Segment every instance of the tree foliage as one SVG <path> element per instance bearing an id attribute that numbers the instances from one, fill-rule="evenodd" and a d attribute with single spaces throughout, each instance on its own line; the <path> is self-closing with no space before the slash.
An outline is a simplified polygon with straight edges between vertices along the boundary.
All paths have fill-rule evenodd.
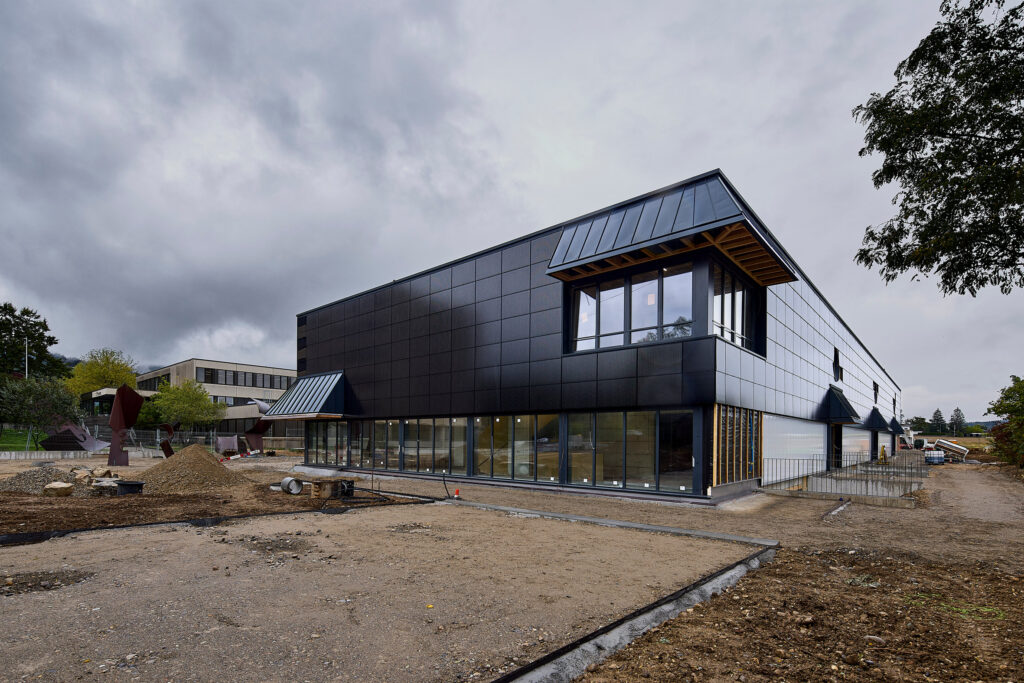
<path id="1" fill-rule="evenodd" d="M 49 351 L 49 347 L 58 343 L 57 338 L 50 334 L 50 329 L 46 320 L 35 311 L 24 307 L 19 309 L 9 302 L 5 302 L 0 305 L 0 374 L 8 375 L 24 373 L 25 365 L 26 338 L 28 342 L 28 367 L 30 376 L 36 375 L 58 377 L 66 377 L 69 371 L 65 363 Z"/>
<path id="2" fill-rule="evenodd" d="M 1024 20 L 1024 2 L 1005 9 L 1005 0 L 943 0 L 940 21 L 896 70 L 897 85 L 885 94 L 873 93 L 866 103 L 854 108 L 854 117 L 866 125 L 865 144 L 859 155 L 881 154 L 884 162 L 872 175 L 875 188 L 897 183 L 896 215 L 880 225 L 868 228 L 855 261 L 870 268 L 876 265 L 887 283 L 908 272 L 937 275 L 942 293 L 974 294 L 985 286 L 997 286 L 1004 294 L 1024 285 Z"/>
<path id="3" fill-rule="evenodd" d="M 77 397 L 69 391 L 62 380 L 50 377 L 30 377 L 26 379 L 7 380 L 0 384 L 0 423 L 4 422 L 32 427 L 36 446 L 46 435 L 46 430 L 57 427 L 68 422 L 77 423 L 81 418 Z"/>
<path id="4" fill-rule="evenodd" d="M 960 408 L 956 406 L 950 417 L 948 424 L 948 428 L 954 436 L 956 435 L 965 433 L 966 421 L 964 414 Z"/>
<path id="5" fill-rule="evenodd" d="M 996 456 L 1006 461 L 1024 467 L 1024 380 L 1017 376 L 1011 375 L 1011 384 L 1001 390 L 999 398 L 990 403 L 987 414 L 995 415 L 1005 421 L 1001 424 L 996 425 L 992 430 Z"/>
<path id="6" fill-rule="evenodd" d="M 916 416 L 910 419 L 909 424 L 910 429 L 916 433 L 924 433 L 928 428 L 928 421 L 924 417 Z"/>
<path id="7" fill-rule="evenodd" d="M 940 409 L 936 409 L 933 414 L 928 426 L 930 433 L 938 435 L 945 434 L 947 427 L 946 422 Z"/>
<path id="8" fill-rule="evenodd" d="M 151 399 L 163 422 L 173 423 L 180 422 L 183 427 L 190 429 L 198 425 L 212 424 L 222 420 L 227 407 L 223 404 L 213 402 L 204 388 L 193 380 L 186 380 L 182 385 L 172 386 L 166 381 L 160 383 L 158 391 Z"/>
<path id="9" fill-rule="evenodd" d="M 134 359 L 121 351 L 109 348 L 93 349 L 73 368 L 71 377 L 67 379 L 67 384 L 72 393 L 78 396 L 105 387 L 117 388 L 125 384 L 132 388 L 136 388 L 136 369 Z"/>

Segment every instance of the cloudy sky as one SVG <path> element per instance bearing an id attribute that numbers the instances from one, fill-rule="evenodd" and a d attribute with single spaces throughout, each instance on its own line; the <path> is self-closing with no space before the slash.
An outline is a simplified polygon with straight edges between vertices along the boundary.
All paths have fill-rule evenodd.
<path id="1" fill-rule="evenodd" d="M 932 281 L 889 284 L 851 261 L 865 227 L 891 215 L 890 191 L 875 191 L 869 177 L 879 161 L 856 156 L 864 133 L 849 112 L 872 92 L 891 88 L 894 68 L 936 22 L 938 2 L 665 2 L 267 3 L 245 2 L 7 2 L 0 6 L 0 299 L 40 309 L 61 341 L 56 350 L 74 356 L 103 345 L 123 349 L 144 365 L 202 357 L 294 367 L 294 314 L 716 167 L 722 169 L 902 387 L 907 416 L 962 407 L 969 419 L 981 419 L 988 402 L 1018 367 L 1024 294 L 942 298 Z"/>

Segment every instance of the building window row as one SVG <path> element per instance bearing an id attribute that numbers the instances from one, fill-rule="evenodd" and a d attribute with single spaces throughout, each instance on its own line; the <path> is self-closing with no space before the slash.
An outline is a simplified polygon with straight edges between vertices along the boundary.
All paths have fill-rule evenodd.
<path id="1" fill-rule="evenodd" d="M 139 390 L 150 391 L 158 391 L 160 383 L 165 382 L 170 383 L 170 374 L 168 373 L 155 377 L 137 381 L 137 387 Z"/>
<path id="2" fill-rule="evenodd" d="M 228 406 L 240 406 L 253 404 L 254 399 L 249 397 L 230 396 L 210 395 L 210 401 L 217 403 L 222 403 Z M 268 399 L 260 399 L 260 400 L 272 406 L 276 401 Z"/>
<path id="3" fill-rule="evenodd" d="M 658 341 L 693 336 L 693 298 L 692 265 L 687 263 L 634 274 L 576 288 L 572 294 L 572 315 L 573 325 L 571 349 L 576 351 Z"/>
<path id="4" fill-rule="evenodd" d="M 307 463 L 411 472 L 444 474 L 532 482 L 681 493 L 694 491 L 693 410 L 668 410 L 598 413 L 481 416 L 472 418 L 444 418 L 332 421 L 311 421 L 306 423 L 306 457 Z"/>
<path id="5" fill-rule="evenodd" d="M 737 276 L 715 263 L 712 270 L 714 296 L 713 303 L 713 326 L 715 334 L 750 350 L 758 351 L 755 337 L 757 328 L 755 317 L 760 309 L 756 297 L 756 291 L 748 286 Z"/>
<path id="6" fill-rule="evenodd" d="M 200 383 L 261 388 L 283 390 L 288 389 L 295 381 L 296 377 L 266 373 L 256 373 L 210 368 L 196 367 L 196 381 Z"/>

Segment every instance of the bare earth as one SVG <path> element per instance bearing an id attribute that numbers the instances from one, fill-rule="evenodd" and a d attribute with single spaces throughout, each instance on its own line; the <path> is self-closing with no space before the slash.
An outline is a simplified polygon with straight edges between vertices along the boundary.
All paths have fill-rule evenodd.
<path id="1" fill-rule="evenodd" d="M 42 676 L 43 680 L 70 680 L 107 670 L 126 680 L 336 680 L 443 681 L 494 676 L 498 671 L 530 660 L 752 552 L 750 546 L 509 515 L 446 504 L 361 509 L 344 515 L 261 518 L 205 530 L 181 526 L 89 532 L 40 544 L 0 549 L 0 580 L 17 573 L 73 569 L 93 576 L 62 589 L 0 596 L 5 629 L 0 634 L 0 668 L 13 678 Z"/>
<path id="2" fill-rule="evenodd" d="M 11 575 L 15 583 L 7 597 L 0 591 L 0 612 L 7 628 L 0 634 L 0 666 L 13 677 L 73 680 L 106 670 L 116 678 L 148 680 L 486 680 L 570 641 L 751 552 L 747 546 L 512 515 L 440 504 L 362 509 L 336 516 L 310 514 L 250 520 L 207 530 L 177 527 L 92 532 L 32 546 L 0 548 L 0 582 Z M 458 483 L 467 501 L 779 539 L 783 545 L 776 562 L 744 579 L 735 589 L 651 632 L 586 674 L 591 680 L 1024 680 L 1024 483 L 1004 466 L 948 465 L 934 468 L 916 510 L 852 505 L 834 515 L 835 502 L 752 495 L 717 508 Z M 374 485 L 386 491 L 445 496 L 441 482 L 374 476 Z M 261 482 L 275 481 L 294 461 L 264 459 L 229 464 Z M 50 571 L 60 571 L 43 591 L 24 587 Z"/>

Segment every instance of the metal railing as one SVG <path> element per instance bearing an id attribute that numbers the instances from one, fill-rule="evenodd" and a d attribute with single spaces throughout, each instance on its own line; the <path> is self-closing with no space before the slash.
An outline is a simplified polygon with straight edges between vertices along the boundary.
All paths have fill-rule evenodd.
<path id="1" fill-rule="evenodd" d="M 761 484 L 761 489 L 828 494 L 843 496 L 855 495 L 888 498 L 899 498 L 921 488 L 928 475 L 928 466 L 924 460 L 924 454 L 919 451 L 903 451 L 882 461 L 865 452 L 846 452 L 834 455 L 831 464 L 823 454 L 802 458 L 764 457 Z"/>

